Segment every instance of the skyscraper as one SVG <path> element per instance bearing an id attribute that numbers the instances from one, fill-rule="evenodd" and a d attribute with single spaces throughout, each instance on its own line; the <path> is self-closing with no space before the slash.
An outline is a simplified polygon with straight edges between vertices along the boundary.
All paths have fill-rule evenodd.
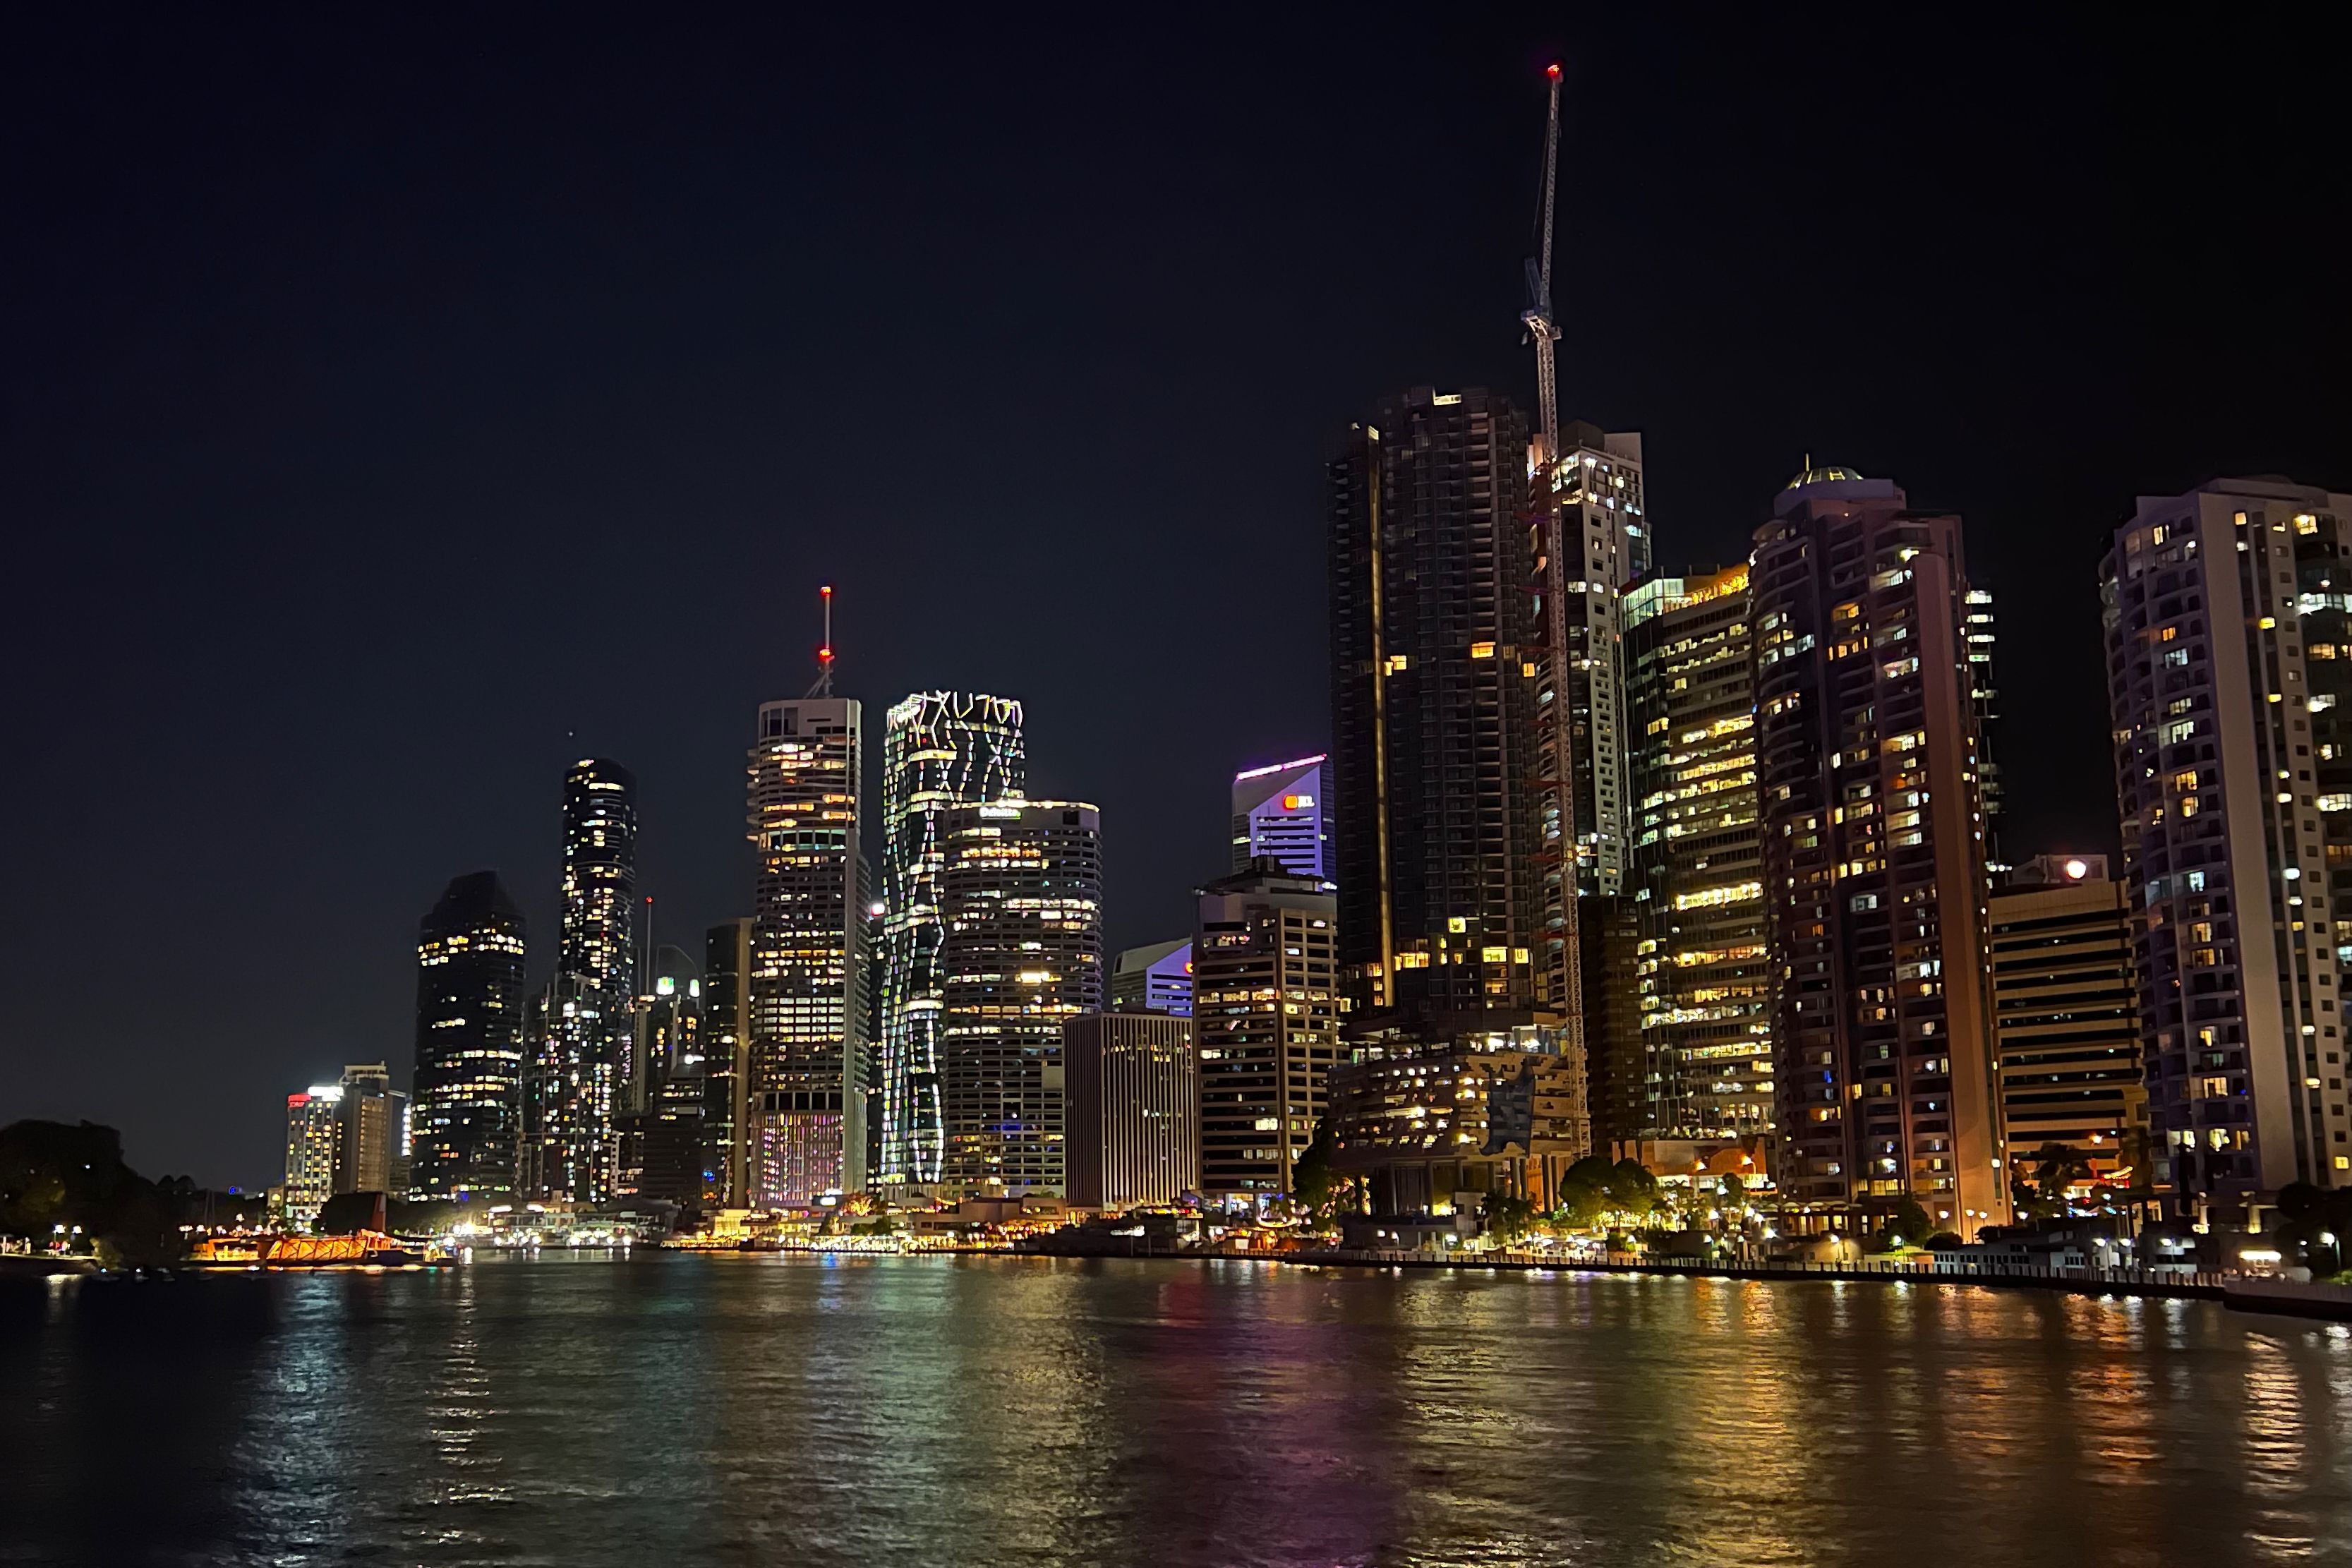
<path id="1" fill-rule="evenodd" d="M 804 1205 L 865 1185 L 867 1060 L 863 948 L 866 900 L 861 847 L 861 706 L 856 700 L 821 696 L 762 704 L 750 756 L 749 836 L 756 849 L 758 872 L 749 993 L 751 1037 L 745 1159 L 750 1204 L 762 1207 Z"/>
<path id="2" fill-rule="evenodd" d="M 1116 955 L 1109 984 L 1110 1004 L 1115 1010 L 1147 1010 L 1190 1017 L 1193 1004 L 1193 945 L 1191 937 L 1122 951 Z"/>
<path id="3" fill-rule="evenodd" d="M 1967 583 L 1958 518 L 1915 511 L 1895 484 L 1824 468 L 1793 479 L 1758 533 L 1751 578 L 1762 846 L 1782 1151 L 1778 1184 L 1794 1219 L 1815 1229 L 1875 1226 L 1896 1203 L 1916 1199 L 1936 1225 L 1964 1234 L 2007 1213 L 1985 985 L 1985 858 L 1966 616 Z"/>
<path id="4" fill-rule="evenodd" d="M 703 1026 L 707 1061 L 702 1156 L 705 1200 L 719 1206 L 745 1207 L 748 1190 L 740 1131 L 749 1124 L 745 1107 L 750 1041 L 748 976 L 751 968 L 752 920 L 741 917 L 712 926 L 707 931 L 703 971 Z"/>
<path id="5" fill-rule="evenodd" d="M 2179 497 L 2140 497 L 2103 565 L 2108 679 L 2151 1121 L 2184 1210 L 2238 1209 L 2296 1180 L 2329 1187 L 2352 1184 L 2352 1123 L 2344 1089 L 2346 960 L 2352 959 L 2352 730 L 2342 705 L 2352 696 L 2352 496 L 2266 479 L 2217 480 Z"/>
<path id="6" fill-rule="evenodd" d="M 1340 981 L 1359 1008 L 1409 1007 L 1440 1014 L 1528 1005 L 1550 995 L 1537 963 L 1546 930 L 1545 850 L 1538 809 L 1537 622 L 1527 586 L 1528 428 L 1508 401 L 1481 389 L 1442 395 L 1423 387 L 1382 407 L 1372 423 L 1356 426 L 1329 470 L 1328 552 L 1333 744 L 1328 781 L 1335 821 Z M 1560 963 L 1574 975 L 1572 950 Z"/>
<path id="7" fill-rule="evenodd" d="M 1538 716 L 1537 752 L 1547 869 L 1557 863 L 1564 874 L 1546 877 L 1547 929 L 1557 934 L 1566 927 L 1560 900 L 1580 894 L 1611 895 L 1625 889 L 1629 868 L 1630 738 L 1626 732 L 1623 592 L 1652 565 L 1640 437 L 1574 421 L 1562 427 L 1562 460 L 1538 472 L 1533 482 L 1532 626 L 1523 638 L 1523 657 L 1535 667 L 1534 703 Z"/>
<path id="8" fill-rule="evenodd" d="M 1193 949 L 1193 1016 L 1201 1079 L 1202 1193 L 1211 1195 L 1256 1201 L 1290 1193 L 1295 1164 L 1311 1143 L 1327 1104 L 1328 1079 L 1339 1054 L 1335 896 L 1328 881 L 1291 873 L 1277 859 L 1259 857 L 1243 869 L 1200 889 Z"/>
<path id="9" fill-rule="evenodd" d="M 1101 926 L 1098 813 L 1081 802 L 1008 800 L 949 808 L 941 824 L 943 859 L 938 881 L 943 931 L 938 957 L 942 1013 L 938 1046 L 944 1141 L 941 1180 L 951 1192 L 1061 1194 L 1066 1182 L 1062 1027 L 1070 1017 L 1102 1011 L 1105 989 Z"/>
<path id="10" fill-rule="evenodd" d="M 1324 781 L 1325 754 L 1237 773 L 1232 786 L 1233 868 L 1240 871 L 1259 857 L 1274 858 L 1296 875 L 1321 879 L 1330 879 L 1332 842 Z"/>
<path id="11" fill-rule="evenodd" d="M 1643 1121 L 1651 1136 L 1719 1139 L 1751 1135 L 1773 1126 L 1775 1087 L 1756 763 L 1755 686 L 1747 564 L 1718 571 L 1647 580 L 1625 596 L 1633 841 L 1631 879 L 1642 921 L 1639 979 Z"/>
<path id="12" fill-rule="evenodd" d="M 887 714 L 883 781 L 884 994 L 883 998 L 881 1172 L 886 1184 L 929 1184 L 941 1180 L 942 1146 L 939 1040 L 942 985 L 939 954 L 944 935 L 940 879 L 947 858 L 946 817 L 953 807 L 1022 795 L 1026 786 L 1022 708 L 1018 701 L 978 693 L 931 691 L 911 694 Z"/>
<path id="13" fill-rule="evenodd" d="M 682 949 L 666 943 L 656 951 L 649 985 L 632 1010 L 635 1036 L 630 1074 L 624 1087 L 619 1115 L 621 1157 L 616 1189 L 620 1194 L 682 1204 L 699 1204 L 705 1194 L 703 1123 L 708 1096 L 701 977 L 697 964 Z"/>
<path id="14" fill-rule="evenodd" d="M 1990 900 L 1989 948 L 1996 1047 L 2006 1142 L 2011 1159 L 2024 1158 L 2051 1143 L 2073 1148 L 2103 1177 L 2127 1166 L 2148 1187 L 2147 1099 L 2143 1079 L 2129 912 L 2122 885 L 2108 879 L 2105 856 L 2039 856 L 2027 862 Z"/>
<path id="15" fill-rule="evenodd" d="M 279 1219 L 289 1229 L 307 1231 L 314 1226 L 321 1210 L 333 1192 L 336 1157 L 341 1139 L 341 1087 L 333 1084 L 312 1086 L 308 1091 L 289 1094 L 287 1100 L 287 1137 L 283 1180 L 279 1196 Z"/>
<path id="16" fill-rule="evenodd" d="M 1141 1012 L 1085 1015 L 1066 1019 L 1064 1029 L 1068 1198 L 1075 1204 L 1108 1209 L 1170 1205 L 1199 1187 L 1199 1085 L 1191 1022 L 1163 1014 Z"/>
<path id="17" fill-rule="evenodd" d="M 481 871 L 456 878 L 420 923 L 417 1025 L 415 1049 L 411 1191 L 422 1197 L 465 1199 L 511 1194 L 516 1178 L 522 1058 L 520 1033 L 523 1000 L 526 925 L 522 915 L 493 871 Z"/>

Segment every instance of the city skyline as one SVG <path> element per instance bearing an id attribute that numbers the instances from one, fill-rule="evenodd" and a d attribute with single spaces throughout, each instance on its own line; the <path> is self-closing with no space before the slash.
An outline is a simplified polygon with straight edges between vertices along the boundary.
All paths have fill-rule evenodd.
<path id="1" fill-rule="evenodd" d="M 1139 187 L 1221 205 L 1189 229 L 1247 234 L 1246 265 L 1194 239 L 1160 257 L 1152 208 L 1076 200 L 1097 167 L 1047 133 L 983 132 L 1063 175 L 991 227 L 965 177 L 869 151 L 847 165 L 852 188 L 942 194 L 961 255 L 1024 323 L 1013 352 L 975 290 L 927 389 L 874 342 L 932 276 L 890 261 L 828 310 L 860 323 L 853 350 L 773 300 L 829 293 L 835 260 L 772 287 L 771 250 L 865 263 L 865 199 L 705 204 L 702 182 L 787 166 L 801 123 L 768 109 L 713 135 L 656 134 L 649 154 L 680 195 L 613 174 L 621 129 L 672 123 L 658 99 L 615 121 L 528 70 L 513 87 L 558 140 L 514 148 L 502 107 L 458 93 L 450 134 L 490 153 L 451 191 L 462 217 L 421 211 L 419 286 L 349 247 L 353 198 L 407 212 L 441 171 L 436 145 L 394 141 L 391 169 L 342 193 L 266 155 L 235 176 L 214 230 L 171 204 L 126 201 L 125 165 L 197 189 L 217 173 L 157 134 L 194 115 L 168 79 L 117 100 L 70 54 L 55 79 L 122 127 L 72 152 L 98 195 L 83 216 L 46 185 L 23 192 L 54 267 L 19 297 L 47 310 L 7 398 L 11 513 L 31 519 L 36 579 L 100 586 L 86 618 L 37 601 L 23 730 L 49 739 L 8 798 L 33 835 L 28 879 L 76 909 L 205 898 L 188 939 L 139 957 L 121 1008 L 42 1011 L 96 981 L 40 901 L 8 917 L 37 1029 L 58 1041 L 10 1110 L 114 1121 L 163 1167 L 251 1181 L 273 1164 L 284 1095 L 352 1059 L 406 1059 L 407 932 L 448 876 L 494 866 L 538 932 L 557 933 L 547 782 L 581 755 L 618 757 L 645 780 L 642 884 L 662 896 L 657 942 L 744 912 L 732 745 L 751 706 L 805 683 L 807 584 L 837 582 L 845 611 L 843 689 L 874 707 L 943 684 L 1011 692 L 1032 710 L 1034 794 L 1102 803 L 1112 949 L 1182 931 L 1189 889 L 1222 863 L 1221 787 L 1235 768 L 1322 748 L 1321 693 L 1251 682 L 1252 670 L 1321 661 L 1314 613 L 1226 650 L 1199 627 L 1254 605 L 1318 599 L 1320 469 L 1345 425 L 1410 385 L 1484 386 L 1531 405 L 1513 315 L 1542 45 L 1472 29 L 1433 37 L 1409 80 L 1450 138 L 1413 146 L 1389 125 L 1400 82 L 1344 54 L 1302 84 L 1296 37 L 1236 72 L 1236 121 L 1180 155 L 1154 120 L 1121 121 L 1110 144 L 1142 160 Z M 2139 494 L 2179 494 L 2217 475 L 2273 473 L 2336 489 L 2343 394 L 2286 351 L 2283 322 L 2336 319 L 2302 272 L 2268 268 L 2227 331 L 2146 309 L 2177 276 L 2243 277 L 2202 231 L 2164 245 L 2076 202 L 2074 162 L 1994 192 L 2056 117 L 2095 123 L 2127 79 L 2120 64 L 2075 81 L 2080 50 L 2007 68 L 2036 109 L 2009 131 L 1979 118 L 1847 153 L 1777 124 L 1762 133 L 1859 222 L 1941 237 L 1900 279 L 1849 259 L 1813 282 L 1781 257 L 1786 165 L 1688 167 L 1712 126 L 1751 124 L 1776 47 L 1662 80 L 1636 31 L 1571 48 L 1564 132 L 1572 167 L 1611 167 L 1623 203 L 1563 206 L 1606 230 L 1562 255 L 1562 413 L 1642 435 L 1662 568 L 1733 559 L 1804 453 L 1902 483 L 1924 509 L 1959 512 L 2032 682 L 2003 714 L 2009 847 L 2116 849 L 2095 614 L 2097 559 Z M 1313 175 L 1330 148 L 1354 143 L 1481 216 L 1443 242 L 1365 246 Z M 284 144 L 364 145 L 390 83 L 433 73 L 394 48 L 328 88 L 271 60 L 249 100 Z M 668 530 L 698 578 L 631 639 L 588 623 L 573 561 L 653 552 Z M 1147 258 L 1139 284 L 1167 317 L 1134 363 L 1068 347 L 1108 256 Z M 967 476 L 956 507 L 878 499 L 862 479 L 913 429 L 920 463 Z M 285 932 L 289 992 L 248 995 L 210 928 Z M 480 219 L 556 145 L 584 174 L 525 212 L 556 244 Z M 189 1018 L 218 1074 L 183 1113 L 142 1089 Z M 598 226 L 609 195 L 696 218 L 650 252 Z M 1296 346 L 1268 331 L 1290 275 L 1332 280 Z M 1237 329 L 1284 406 L 1229 418 Z M 1118 90 L 1150 93 L 1202 68 L 1203 40 L 1180 37 Z M 2122 162 L 2116 186 L 2145 195 L 2171 181 L 2179 130 Z M 164 368 L 141 395 L 92 374 L 143 339 Z M 1927 61 L 1878 41 L 1862 47 L 1888 82 L 1987 63 Z M 2147 269 L 2117 306 L 2085 300 L 2104 260 Z M 1078 244 L 1024 284 L 1025 228 Z M 1696 123 L 1652 126 L 1628 108 L 1667 88 Z M 1110 90 L 1048 75 L 1030 83 L 1087 112 Z M 622 387 L 683 387 L 683 426 Z M 1855 348 L 1906 353 L 1922 376 L 1860 369 Z M 2037 234 L 2026 271 L 1974 235 Z M 721 72 L 719 100 L 756 106 L 770 84 Z M 2194 388 L 2192 419 L 2163 412 L 2141 384 Z M 1299 220 L 1277 213 L 1254 162 L 1305 200 Z M 152 835 L 184 846 L 171 875 L 145 875 Z M 1899 195 L 1901 169 L 1973 222 Z M 284 290 L 251 289 L 278 254 L 299 264 Z M 705 350 L 713 307 L 744 351 Z M 1188 468 L 1214 407 L 1221 457 Z M 926 113 L 969 110 L 954 81 Z M 983 54 L 979 80 L 1025 68 Z M 167 279 L 146 257 L 196 258 Z M 1108 527 L 1104 496 L 1140 512 Z"/>

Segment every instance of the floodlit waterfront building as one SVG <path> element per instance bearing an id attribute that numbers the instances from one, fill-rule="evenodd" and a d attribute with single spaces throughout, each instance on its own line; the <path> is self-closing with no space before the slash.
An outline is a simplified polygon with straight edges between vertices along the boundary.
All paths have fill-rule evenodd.
<path id="1" fill-rule="evenodd" d="M 938 879 L 943 931 L 939 951 L 941 1010 L 939 1052 L 943 1140 L 941 1183 L 956 1194 L 1062 1194 L 1066 1184 L 1063 1026 L 1072 1017 L 1102 1011 L 1105 996 L 1098 812 L 1082 802 L 1006 800 L 949 808 L 941 823 L 943 858 Z"/>
<path id="2" fill-rule="evenodd" d="M 1899 487 L 1838 468 L 1815 468 L 1790 481 L 1758 536 L 1751 574 L 1763 889 L 1770 955 L 1782 1200 L 1795 1224 L 1820 1230 L 1871 1226 L 1906 1198 L 1917 1201 L 1937 1225 L 1965 1235 L 2008 1214 L 1985 977 L 1986 855 L 1960 519 L 1913 510 Z"/>
<path id="3" fill-rule="evenodd" d="M 1077 1016 L 1065 1022 L 1062 1053 L 1065 1070 L 1067 1196 L 1074 1205 L 1111 1209 L 1171 1205 L 1199 1188 L 1200 1087 L 1191 1020 L 1161 1013 L 1136 1011 Z"/>
<path id="4" fill-rule="evenodd" d="M 516 1182 L 523 1056 L 521 1045 L 526 926 L 524 917 L 493 871 L 480 871 L 455 879 L 419 925 L 417 1015 L 414 1071 L 412 1193 L 425 1198 L 509 1198 Z"/>
<path id="5" fill-rule="evenodd" d="M 2103 566 L 2109 695 L 2151 1131 L 2182 1211 L 2241 1210 L 2294 1181 L 2326 1186 L 2352 1185 L 2352 1121 L 2344 1088 L 2348 1027 L 2343 989 L 2352 952 L 2352 730 L 2343 708 L 2352 689 L 2352 496 L 2272 479 L 2216 480 L 2180 496 L 2141 496 Z"/>
<path id="6" fill-rule="evenodd" d="M 309 1090 L 287 1096 L 287 1136 L 283 1182 L 279 1193 L 280 1222 L 290 1229 L 309 1231 L 315 1224 L 320 1213 L 334 1191 L 336 1156 L 341 1139 L 341 1103 L 342 1093 L 340 1085 L 313 1085 Z"/>
<path id="7" fill-rule="evenodd" d="M 882 794 L 884 814 L 880 1178 L 887 1186 L 935 1184 L 941 1179 L 943 1154 L 940 1031 L 943 1004 L 940 952 L 945 936 L 940 880 L 948 858 L 946 819 L 953 808 L 1022 795 L 1027 787 L 1022 705 L 1016 700 L 981 693 L 938 690 L 914 693 L 894 705 L 887 714 Z"/>

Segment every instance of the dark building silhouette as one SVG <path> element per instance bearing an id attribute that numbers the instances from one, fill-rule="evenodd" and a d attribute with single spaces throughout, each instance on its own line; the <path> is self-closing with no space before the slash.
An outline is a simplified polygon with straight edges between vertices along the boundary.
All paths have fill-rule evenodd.
<path id="1" fill-rule="evenodd" d="M 1651 1100 L 1650 1066 L 1640 1016 L 1639 950 L 1644 936 L 1640 905 L 1625 895 L 1592 895 L 1580 901 L 1578 927 L 1580 953 L 1588 1107 L 1593 1149 L 1608 1153 L 1611 1144 L 1656 1137 Z"/>
<path id="2" fill-rule="evenodd" d="M 456 878 L 421 923 L 414 1076 L 412 1193 L 422 1197 L 510 1196 L 516 1179 L 522 1062 L 520 1029 L 524 995 L 526 920 L 493 871 L 481 871 Z"/>
<path id="3" fill-rule="evenodd" d="M 1401 1007 L 1434 1015 L 1528 1006 L 1548 995 L 1543 973 L 1546 855 L 1537 784 L 1535 602 L 1528 588 L 1528 425 L 1509 401 L 1482 389 L 1440 395 L 1423 387 L 1382 406 L 1371 422 L 1354 427 L 1328 471 L 1333 800 L 1342 984 L 1357 1010 Z M 1549 850 L 1555 876 L 1570 847 L 1560 842 Z"/>
<path id="4" fill-rule="evenodd" d="M 752 921 L 747 917 L 723 921 L 707 931 L 703 973 L 703 1032 L 706 1060 L 702 1162 L 705 1200 L 719 1206 L 744 1206 L 745 1182 L 740 1131 L 744 1124 L 750 1027 L 747 978 L 751 966 Z"/>

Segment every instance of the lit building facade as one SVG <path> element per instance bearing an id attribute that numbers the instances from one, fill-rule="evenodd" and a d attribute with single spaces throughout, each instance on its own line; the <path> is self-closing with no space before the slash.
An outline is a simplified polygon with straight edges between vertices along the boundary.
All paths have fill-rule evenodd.
<path id="1" fill-rule="evenodd" d="M 1756 752 L 1755 684 L 1747 564 L 1715 572 L 1650 579 L 1624 598 L 1632 742 L 1633 879 L 1642 920 L 1638 976 L 1644 1137 L 1737 1140 L 1774 1127 L 1776 1088 Z"/>
<path id="2" fill-rule="evenodd" d="M 1183 1195 L 1199 1190 L 1200 1088 L 1191 1020 L 1157 1012 L 1086 1014 L 1065 1021 L 1062 1050 L 1066 1092 L 1067 1197 L 1075 1205 L 1109 1209 L 1173 1205 Z"/>
<path id="3" fill-rule="evenodd" d="M 946 821 L 952 809 L 1025 794 L 1026 775 L 1022 709 L 1018 701 L 980 693 L 931 691 L 911 694 L 887 714 L 883 779 L 884 841 L 880 1174 L 885 1185 L 927 1185 L 941 1181 L 944 1145 L 940 1058 L 943 982 L 940 955 L 945 933 L 940 880 L 948 857 Z"/>
<path id="4" fill-rule="evenodd" d="M 700 973 L 691 957 L 677 946 L 663 945 L 655 953 L 650 984 L 633 1008 L 634 1041 L 630 1073 L 622 1098 L 618 1194 L 688 1205 L 701 1203 L 706 1192 L 703 1125 L 709 1089 Z"/>
<path id="5" fill-rule="evenodd" d="M 1368 1038 L 1331 1076 L 1330 1102 L 1334 1169 L 1365 1178 L 1372 1213 L 1382 1215 L 1443 1215 L 1475 1206 L 1491 1191 L 1524 1197 L 1542 1210 L 1558 1206 L 1560 1181 L 1569 1167 L 1592 1151 L 1582 1059 L 1554 1020 L 1496 1011 L 1482 1025 L 1446 1041 Z"/>
<path id="6" fill-rule="evenodd" d="M 405 1095 L 391 1087 L 388 1063 L 347 1064 L 339 1083 L 337 1142 L 332 1186 L 334 1193 L 393 1191 L 405 1119 Z"/>
<path id="7" fill-rule="evenodd" d="M 313 1227 L 323 1206 L 335 1191 L 334 1180 L 337 1154 L 341 1140 L 341 1090 L 339 1085 L 314 1085 L 307 1091 L 287 1096 L 287 1136 L 283 1182 L 280 1191 L 280 1221 L 288 1229 L 307 1231 Z"/>
<path id="8" fill-rule="evenodd" d="M 861 707 L 855 700 L 820 696 L 762 704 L 750 756 L 749 826 L 758 868 L 748 990 L 750 1036 L 745 1152 L 747 1198 L 752 1207 L 800 1206 L 864 1186 L 866 1165 L 865 1113 L 869 1050 L 864 954 L 866 876 L 861 853 Z"/>
<path id="9" fill-rule="evenodd" d="M 1327 1103 L 1329 1075 L 1339 1058 L 1338 901 L 1328 880 L 1297 875 L 1271 858 L 1259 858 L 1243 869 L 1200 889 L 1192 948 L 1194 1021 L 1200 1075 L 1201 1191 L 1208 1196 L 1260 1201 L 1290 1194 L 1296 1163 L 1311 1144 Z"/>
<path id="10" fill-rule="evenodd" d="M 1332 841 L 1324 777 L 1325 754 L 1237 773 L 1232 786 L 1233 868 L 1241 871 L 1257 858 L 1273 858 L 1297 876 L 1330 879 Z"/>
<path id="11" fill-rule="evenodd" d="M 943 1133 L 941 1183 L 955 1194 L 1062 1194 L 1066 1184 L 1063 1026 L 1072 1017 L 1102 1011 L 1104 999 L 1098 812 L 1083 803 L 1008 799 L 949 808 L 942 822 L 943 858 L 938 881 L 943 931 L 939 954 L 941 1014 L 938 1045 Z"/>
<path id="12" fill-rule="evenodd" d="M 1985 973 L 1986 857 L 1977 763 L 1979 753 L 1966 637 L 1967 584 L 1959 519 L 1914 510 L 1897 486 L 1833 468 L 1808 470 L 1784 490 L 1757 540 L 1750 581 L 1757 682 L 1757 758 L 1781 1150 L 1778 1184 L 1790 1219 L 1812 1229 L 1874 1227 L 1900 1202 L 1915 1199 L 1939 1226 L 1965 1235 L 2007 1216 Z"/>
<path id="13" fill-rule="evenodd" d="M 1650 570 L 1652 560 L 1640 435 L 1605 432 L 1578 420 L 1561 428 L 1561 461 L 1538 468 L 1531 481 L 1529 584 L 1535 623 L 1523 638 L 1526 661 L 1533 665 L 1542 841 L 1546 856 L 1546 924 L 1558 953 L 1567 953 L 1570 915 L 1563 906 L 1579 895 L 1611 895 L 1628 890 L 1631 737 L 1627 731 L 1624 591 Z"/>
<path id="14" fill-rule="evenodd" d="M 1115 1010 L 1149 1010 L 1188 1018 L 1192 1014 L 1194 987 L 1192 939 L 1188 938 L 1120 951 L 1115 959 L 1110 982 L 1110 1004 Z"/>
<path id="15" fill-rule="evenodd" d="M 516 1184 L 523 1061 L 521 1038 L 526 932 L 525 918 L 493 872 L 480 871 L 455 879 L 421 922 L 412 1112 L 413 1156 L 409 1190 L 420 1198 L 510 1198 Z"/>
<path id="16" fill-rule="evenodd" d="M 2221 479 L 2179 497 L 2141 497 L 2103 566 L 2108 679 L 2151 1129 L 2182 1209 L 2238 1208 L 2298 1181 L 2328 1187 L 2352 1184 L 2352 1126 L 2344 1089 L 2346 959 L 2352 958 L 2352 732 L 2342 706 L 2352 695 L 2352 496 L 2269 479 Z"/>
<path id="17" fill-rule="evenodd" d="M 1990 901 L 1989 948 L 1995 1045 L 2005 1140 L 2010 1158 L 2028 1157 L 2050 1143 L 2073 1148 L 2103 1177 L 2128 1166 L 2136 1176 L 2148 1177 L 2147 1117 L 2129 910 L 2122 885 L 2108 879 L 2105 856 L 2041 856 L 2028 861 Z"/>
<path id="18" fill-rule="evenodd" d="M 1546 864 L 1537 789 L 1540 628 L 1526 585 L 1528 426 L 1507 400 L 1481 389 L 1440 395 L 1423 387 L 1382 407 L 1372 423 L 1356 426 L 1328 469 L 1328 573 L 1333 744 L 1327 771 L 1336 838 L 1340 982 L 1358 1010 L 1401 1008 L 1443 1013 L 1527 1005 L 1549 994 L 1538 961 L 1546 935 Z M 1575 970 L 1572 943 L 1559 963 L 1571 987 Z"/>

